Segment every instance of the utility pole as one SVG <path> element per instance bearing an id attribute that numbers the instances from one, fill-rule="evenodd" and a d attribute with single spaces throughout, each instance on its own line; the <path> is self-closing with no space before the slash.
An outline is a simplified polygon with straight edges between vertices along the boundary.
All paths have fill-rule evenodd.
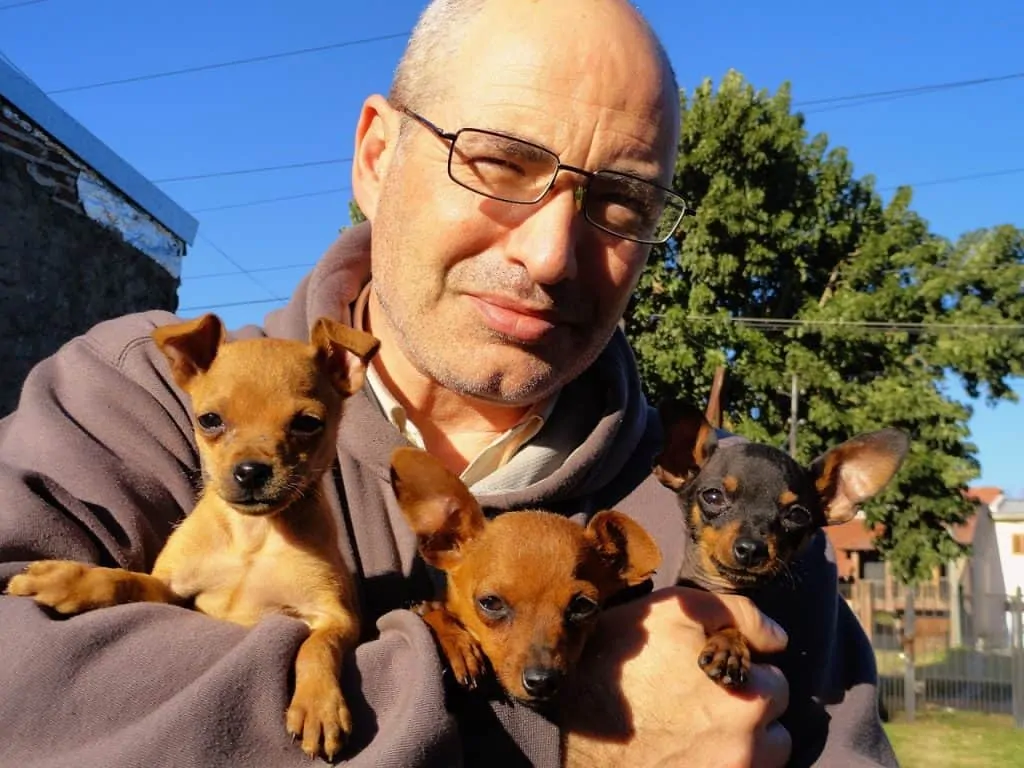
<path id="1" fill-rule="evenodd" d="M 798 418 L 799 394 L 799 385 L 797 373 L 793 373 L 791 387 L 791 412 L 790 423 L 789 446 L 789 452 L 792 457 L 796 458 L 797 442 Z"/>

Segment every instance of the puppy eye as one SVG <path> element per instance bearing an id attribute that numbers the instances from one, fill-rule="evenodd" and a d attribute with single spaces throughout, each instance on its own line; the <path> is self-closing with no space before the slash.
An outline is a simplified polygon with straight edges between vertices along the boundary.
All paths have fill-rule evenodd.
<path id="1" fill-rule="evenodd" d="M 477 602 L 480 610 L 486 618 L 493 619 L 501 619 L 506 617 L 509 612 L 509 608 L 503 599 L 495 595 L 486 595 L 479 598 Z"/>
<path id="2" fill-rule="evenodd" d="M 299 414 L 292 420 L 290 428 L 292 432 L 304 435 L 311 435 L 321 430 L 324 426 L 324 422 L 317 417 L 307 414 Z"/>
<path id="3" fill-rule="evenodd" d="M 710 507 L 721 507 L 726 503 L 726 499 L 725 495 L 720 489 L 713 488 L 703 490 L 700 495 L 703 502 Z"/>
<path id="4" fill-rule="evenodd" d="M 792 505 L 784 511 L 783 521 L 789 528 L 798 528 L 807 526 L 811 524 L 812 520 L 810 512 L 804 507 L 800 505 Z"/>
<path id="5" fill-rule="evenodd" d="M 207 412 L 198 416 L 197 421 L 200 427 L 207 432 L 215 432 L 223 428 L 224 424 L 221 418 L 217 413 L 211 412 Z"/>
<path id="6" fill-rule="evenodd" d="M 571 622 L 579 622 L 591 617 L 598 611 L 598 604 L 590 598 L 583 595 L 576 595 L 570 602 L 566 612 L 566 618 Z"/>

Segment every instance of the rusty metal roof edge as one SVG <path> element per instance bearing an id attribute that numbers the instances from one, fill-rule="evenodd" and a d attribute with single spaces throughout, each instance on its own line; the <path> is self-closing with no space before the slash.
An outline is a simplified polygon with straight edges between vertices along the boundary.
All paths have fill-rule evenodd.
<path id="1" fill-rule="evenodd" d="M 90 167 L 100 176 L 120 191 L 189 245 L 193 244 L 198 228 L 198 221 L 58 105 L 40 89 L 0 58 L 0 95 Z"/>

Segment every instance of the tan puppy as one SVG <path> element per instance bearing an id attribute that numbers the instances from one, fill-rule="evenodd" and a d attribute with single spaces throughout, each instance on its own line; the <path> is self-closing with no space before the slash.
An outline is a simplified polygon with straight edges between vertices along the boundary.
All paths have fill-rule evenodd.
<path id="1" fill-rule="evenodd" d="M 418 550 L 426 562 L 446 573 L 446 587 L 443 599 L 418 606 L 417 611 L 429 625 L 456 680 L 466 688 L 475 688 L 488 663 L 505 692 L 526 705 L 539 707 L 553 700 L 575 665 L 595 625 L 600 608 L 620 591 L 646 581 L 661 563 L 660 549 L 644 528 L 628 516 L 612 510 L 600 511 L 584 526 L 552 512 L 536 510 L 508 511 L 489 521 L 466 486 L 429 453 L 415 448 L 398 448 L 391 456 L 391 483 L 402 511 L 417 536 Z"/>
<path id="2" fill-rule="evenodd" d="M 337 528 L 330 511 L 321 501 L 317 486 L 336 456 L 336 435 L 345 400 L 362 385 L 366 366 L 380 345 L 374 337 L 322 317 L 315 325 L 310 343 L 273 339 L 226 341 L 222 322 L 213 314 L 155 330 L 152 335 L 168 361 L 174 380 L 190 396 L 204 481 L 203 491 L 192 513 L 174 530 L 149 574 L 66 561 L 38 561 L 8 583 L 8 594 L 27 596 L 66 615 L 140 600 L 188 605 L 211 616 L 250 626 L 272 612 L 301 618 L 312 630 L 295 658 L 296 688 L 286 715 L 287 732 L 302 739 L 302 749 L 312 757 L 322 749 L 332 759 L 351 730 L 351 717 L 340 690 L 341 657 L 356 646 L 360 631 L 353 580 L 337 548 Z"/>

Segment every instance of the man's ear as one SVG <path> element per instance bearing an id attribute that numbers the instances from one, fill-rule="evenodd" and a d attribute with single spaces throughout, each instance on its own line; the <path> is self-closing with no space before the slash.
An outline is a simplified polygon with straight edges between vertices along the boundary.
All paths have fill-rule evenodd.
<path id="1" fill-rule="evenodd" d="M 483 532 L 486 522 L 479 504 L 462 481 L 446 469 L 442 463 L 430 454 L 417 448 L 403 447 L 392 452 L 390 473 L 391 483 L 401 510 L 417 538 L 419 552 L 426 562 L 442 570 L 449 570 L 461 560 L 463 547 Z"/>
<path id="2" fill-rule="evenodd" d="M 828 525 L 841 524 L 853 518 L 860 505 L 884 489 L 900 467 L 909 447 L 908 437 L 900 430 L 888 428 L 857 436 L 825 452 L 811 463 L 810 469 Z"/>
<path id="3" fill-rule="evenodd" d="M 187 389 L 188 385 L 196 375 L 208 370 L 226 336 L 225 328 L 216 314 L 206 314 L 193 320 L 157 327 L 151 332 L 151 336 L 168 361 L 173 379 L 182 389 Z"/>
<path id="4" fill-rule="evenodd" d="M 697 474 L 713 453 L 717 445 L 717 437 L 714 429 L 699 409 L 684 401 L 667 401 L 660 406 L 659 410 L 664 436 L 663 450 L 655 459 L 653 473 L 663 485 L 677 492 Z"/>
<path id="5" fill-rule="evenodd" d="M 366 368 L 379 349 L 379 340 L 367 333 L 359 331 L 327 317 L 319 317 L 311 331 L 311 343 L 316 347 L 319 358 L 326 369 L 335 388 L 345 396 L 351 396 L 364 384 Z"/>
<path id="6" fill-rule="evenodd" d="M 634 586 L 650 578 L 661 564 L 662 556 L 658 545 L 646 530 L 632 518 L 615 510 L 603 510 L 594 515 L 586 527 L 586 534 L 592 542 L 601 562 L 608 570 L 613 582 L 626 586 Z"/>
<path id="7" fill-rule="evenodd" d="M 383 181 L 397 145 L 402 119 L 402 115 L 393 108 L 382 95 L 373 94 L 364 101 L 356 129 L 353 154 L 352 175 L 353 194 L 360 209 L 371 222 L 374 218 Z"/>

